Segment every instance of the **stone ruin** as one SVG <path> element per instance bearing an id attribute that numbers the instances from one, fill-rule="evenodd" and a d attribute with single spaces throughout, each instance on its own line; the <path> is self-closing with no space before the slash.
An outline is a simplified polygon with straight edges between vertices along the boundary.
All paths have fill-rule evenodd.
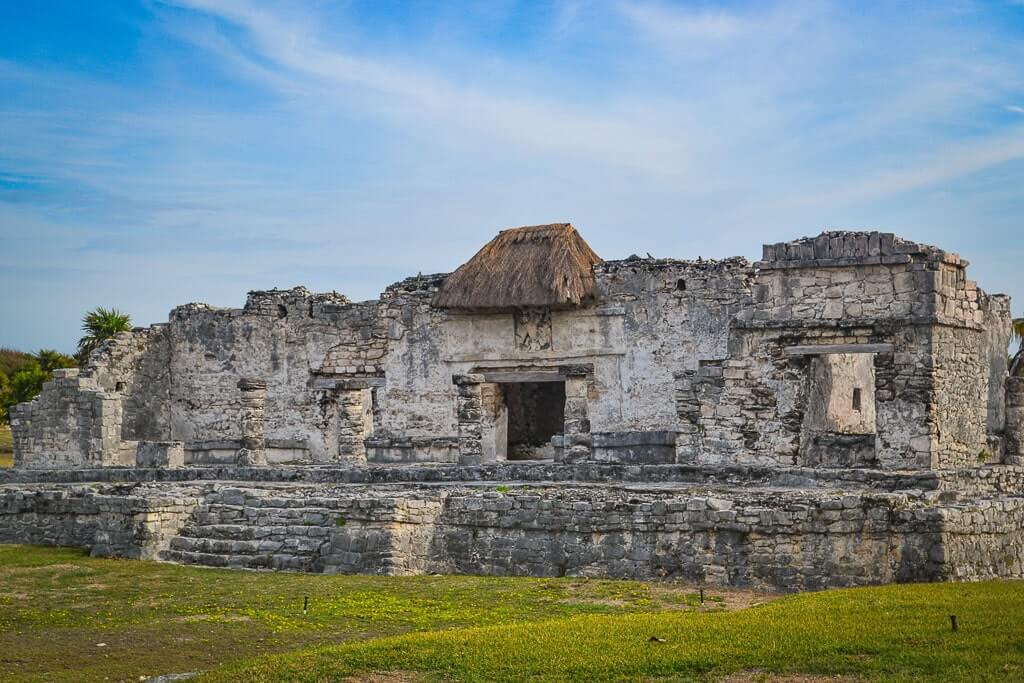
<path id="1" fill-rule="evenodd" d="M 505 230 L 454 274 L 411 277 L 387 288 L 378 300 L 356 303 L 337 293 L 313 294 L 303 288 L 251 292 L 242 310 L 190 304 L 172 310 L 169 322 L 120 335 L 101 346 L 81 370 L 58 370 L 37 399 L 12 411 L 16 468 L 0 474 L 0 541 L 85 546 L 94 553 L 216 566 L 331 572 L 673 577 L 710 584 L 793 590 L 890 582 L 1022 577 L 1024 564 L 1024 381 L 1006 376 L 1011 319 L 1009 297 L 987 294 L 966 277 L 967 262 L 952 253 L 878 232 L 834 232 L 765 247 L 762 260 L 600 259 L 569 224 Z"/>

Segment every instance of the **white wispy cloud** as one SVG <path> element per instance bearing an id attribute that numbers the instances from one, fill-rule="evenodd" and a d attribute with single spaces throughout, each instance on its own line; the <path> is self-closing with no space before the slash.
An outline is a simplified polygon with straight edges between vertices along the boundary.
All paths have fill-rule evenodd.
<path id="1" fill-rule="evenodd" d="M 618 7 L 626 19 L 653 38 L 659 39 L 672 48 L 684 51 L 734 41 L 743 37 L 756 27 L 757 22 L 724 9 L 670 7 L 661 5 L 623 2 Z"/>
<path id="2" fill-rule="evenodd" d="M 178 0 L 175 4 L 216 16 L 248 31 L 259 57 L 288 72 L 290 79 L 266 70 L 241 46 L 219 41 L 216 50 L 244 67 L 245 75 L 264 79 L 266 85 L 295 94 L 294 77 L 321 87 L 314 95 L 319 102 L 359 99 L 362 105 L 410 125 L 443 125 L 458 133 L 482 136 L 508 144 L 525 145 L 535 150 L 555 154 L 565 154 L 667 176 L 681 176 L 688 170 L 687 142 L 674 131 L 654 130 L 643 116 L 635 116 L 628 102 L 606 102 L 604 109 L 576 108 L 571 101 L 510 94 L 499 85 L 489 89 L 465 86 L 456 79 L 429 69 L 356 54 L 327 43 L 316 29 L 299 16 L 232 0 Z M 204 45 L 212 45 L 206 34 Z"/>
<path id="3" fill-rule="evenodd" d="M 986 5 L 878 5 L 870 11 L 845 3 L 789 0 L 721 5 L 626 0 L 539 5 L 518 0 L 415 12 L 417 17 L 366 15 L 368 4 L 267 2 L 251 0 L 158 0 L 138 46 L 141 78 L 129 83 L 69 59 L 61 63 L 0 60 L 0 234 L 7 260 L 31 271 L 67 264 L 67 282 L 48 293 L 25 287 L 0 302 L 0 318 L 13 319 L 37 297 L 68 297 L 70 334 L 77 332 L 76 315 L 98 296 L 130 295 L 142 322 L 162 319 L 169 307 L 192 297 L 236 305 L 245 288 L 304 284 L 368 299 L 398 276 L 456 267 L 498 229 L 518 224 L 572 219 L 602 256 L 613 258 L 635 252 L 677 257 L 754 255 L 759 244 L 816 232 L 826 225 L 883 228 L 959 250 L 991 273 L 981 284 L 1012 291 L 1018 278 L 1005 244 L 1024 205 L 1024 131 L 1016 115 L 1024 113 L 1024 39 Z M 101 280 L 112 254 L 129 263 Z M 77 268 L 92 274 L 88 283 L 73 280 Z"/>

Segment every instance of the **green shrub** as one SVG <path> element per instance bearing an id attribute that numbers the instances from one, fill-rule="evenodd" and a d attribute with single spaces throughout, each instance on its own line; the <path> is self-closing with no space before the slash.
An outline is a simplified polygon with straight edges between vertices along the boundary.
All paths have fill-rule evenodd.
<path id="1" fill-rule="evenodd" d="M 5 424 L 7 421 L 7 400 L 10 389 L 10 382 L 8 377 L 4 371 L 0 369 L 0 424 Z"/>
<path id="2" fill-rule="evenodd" d="M 33 360 L 32 355 L 27 353 L 9 348 L 0 348 L 0 371 L 10 379 L 27 364 Z"/>
<path id="3" fill-rule="evenodd" d="M 20 403 L 30 401 L 41 392 L 43 384 L 51 378 L 50 373 L 45 372 L 34 359 L 11 378 L 9 388 L 4 399 L 5 414 L 9 415 L 10 408 Z"/>

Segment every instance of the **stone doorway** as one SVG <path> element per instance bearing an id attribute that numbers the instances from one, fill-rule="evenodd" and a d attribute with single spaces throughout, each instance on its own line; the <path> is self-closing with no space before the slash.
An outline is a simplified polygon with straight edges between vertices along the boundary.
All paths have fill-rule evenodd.
<path id="1" fill-rule="evenodd" d="M 512 382 L 499 384 L 504 405 L 507 412 L 507 460 L 523 460 L 554 459 L 552 437 L 564 431 L 566 393 L 564 381 L 545 381 L 541 382 Z"/>
<path id="2" fill-rule="evenodd" d="M 801 443 L 801 459 L 804 465 L 832 467 L 861 467 L 877 465 L 877 429 L 876 422 L 874 353 L 831 353 L 811 356 L 808 372 L 807 405 L 804 416 Z"/>

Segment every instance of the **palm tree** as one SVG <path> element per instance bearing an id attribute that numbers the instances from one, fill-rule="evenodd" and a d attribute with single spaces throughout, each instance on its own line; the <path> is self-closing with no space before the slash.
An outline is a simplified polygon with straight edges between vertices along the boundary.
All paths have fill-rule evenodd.
<path id="1" fill-rule="evenodd" d="M 78 364 L 75 359 L 52 349 L 40 349 L 38 352 L 32 355 L 44 372 L 51 374 L 54 370 L 64 368 L 75 368 Z"/>
<path id="2" fill-rule="evenodd" d="M 1009 372 L 1010 376 L 1024 376 L 1024 318 L 1013 320 L 1012 335 L 1012 340 L 1017 343 L 1019 348 L 1011 360 L 1009 368 Z"/>
<path id="3" fill-rule="evenodd" d="M 77 357 L 80 363 L 85 363 L 95 348 L 103 341 L 113 337 L 121 332 L 130 331 L 132 327 L 130 316 L 115 309 L 107 309 L 99 307 L 83 316 L 82 329 L 86 334 L 79 340 Z"/>

